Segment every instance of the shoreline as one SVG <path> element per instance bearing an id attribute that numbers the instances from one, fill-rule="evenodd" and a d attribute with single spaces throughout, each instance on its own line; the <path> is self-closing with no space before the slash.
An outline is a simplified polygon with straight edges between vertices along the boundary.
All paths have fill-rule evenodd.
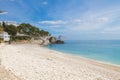
<path id="1" fill-rule="evenodd" d="M 48 49 L 51 50 L 58 52 L 61 52 L 63 54 L 69 55 L 80 58 L 86 59 L 92 61 L 94 61 L 98 63 L 110 65 L 118 67 L 120 67 L 120 64 L 113 63 L 111 62 L 103 61 L 96 59 L 91 58 L 86 56 L 83 56 L 81 55 L 68 52 L 67 52 L 56 50 L 46 47 L 43 46 L 43 47 Z"/>
<path id="2" fill-rule="evenodd" d="M 98 60 L 97 60 L 90 58 L 85 57 L 78 55 L 76 55 L 69 53 L 62 52 L 48 48 L 44 47 L 45 48 L 50 50 L 54 52 L 54 51 L 58 53 L 61 53 L 63 55 L 69 56 L 73 58 L 76 58 L 86 60 L 92 62 L 94 62 L 100 65 L 100 64 L 105 66 L 109 66 L 119 68 L 119 70 L 116 70 L 120 72 L 120 65 L 115 64 L 111 63 Z"/>
<path id="3" fill-rule="evenodd" d="M 47 49 L 51 50 L 62 53 L 63 54 L 69 55 L 75 57 L 81 58 L 92 61 L 103 64 L 112 65 L 113 66 L 120 67 L 120 65 L 108 62 L 104 61 L 99 61 L 101 60 L 94 59 L 87 57 L 75 54 L 63 52 L 55 50 L 48 48 Z"/>
<path id="4" fill-rule="evenodd" d="M 119 80 L 120 78 L 120 67 L 116 66 L 112 64 L 108 64 L 99 62 L 98 61 L 82 57 L 69 54 L 50 49 L 36 44 L 13 44 L 9 45 L 5 45 L 2 51 L 2 65 L 5 66 L 6 69 L 9 70 L 17 76 L 25 80 L 40 80 L 38 79 L 45 80 L 74 80 L 72 79 L 79 80 L 115 80 Z"/>

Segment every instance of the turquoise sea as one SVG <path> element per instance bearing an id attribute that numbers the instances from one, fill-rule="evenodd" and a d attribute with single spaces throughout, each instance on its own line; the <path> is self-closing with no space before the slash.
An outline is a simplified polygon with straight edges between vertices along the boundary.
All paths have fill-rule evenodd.
<path id="1" fill-rule="evenodd" d="M 120 40 L 67 40 L 66 39 L 65 44 L 54 44 L 47 46 L 48 48 L 59 51 L 69 54 L 77 55 L 80 56 L 88 58 L 93 59 L 104 62 L 115 64 L 120 65 Z"/>

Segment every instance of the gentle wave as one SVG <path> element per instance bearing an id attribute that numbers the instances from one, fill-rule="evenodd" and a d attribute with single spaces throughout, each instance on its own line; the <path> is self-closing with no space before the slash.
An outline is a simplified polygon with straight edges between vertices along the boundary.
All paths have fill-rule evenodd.
<path id="1" fill-rule="evenodd" d="M 110 63 L 120 65 L 120 40 L 68 40 L 70 41 L 65 41 L 65 44 L 54 44 L 47 46 L 48 48 L 59 51 L 72 54 L 81 56 L 97 60 Z"/>

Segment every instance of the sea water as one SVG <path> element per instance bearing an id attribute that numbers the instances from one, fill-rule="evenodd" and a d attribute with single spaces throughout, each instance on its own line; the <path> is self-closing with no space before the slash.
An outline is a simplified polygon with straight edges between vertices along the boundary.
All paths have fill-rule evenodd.
<path id="1" fill-rule="evenodd" d="M 65 44 L 54 44 L 47 46 L 48 48 L 59 51 L 66 53 L 80 56 L 88 58 L 93 59 L 104 62 L 115 64 L 120 65 L 120 40 L 67 40 L 66 42 L 65 40 Z"/>

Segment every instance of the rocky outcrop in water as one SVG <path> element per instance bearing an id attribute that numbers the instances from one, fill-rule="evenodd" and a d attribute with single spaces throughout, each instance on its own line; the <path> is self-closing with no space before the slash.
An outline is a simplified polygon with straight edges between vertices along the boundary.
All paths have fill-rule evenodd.
<path id="1" fill-rule="evenodd" d="M 59 44 L 64 44 L 64 41 L 60 40 L 58 40 L 54 43 Z"/>
<path id="2" fill-rule="evenodd" d="M 64 44 L 64 41 L 60 40 L 57 40 L 56 37 L 50 37 L 49 40 L 50 43 L 53 44 Z"/>
<path id="3" fill-rule="evenodd" d="M 50 37 L 49 40 L 50 43 L 56 43 L 57 39 L 54 37 Z"/>

